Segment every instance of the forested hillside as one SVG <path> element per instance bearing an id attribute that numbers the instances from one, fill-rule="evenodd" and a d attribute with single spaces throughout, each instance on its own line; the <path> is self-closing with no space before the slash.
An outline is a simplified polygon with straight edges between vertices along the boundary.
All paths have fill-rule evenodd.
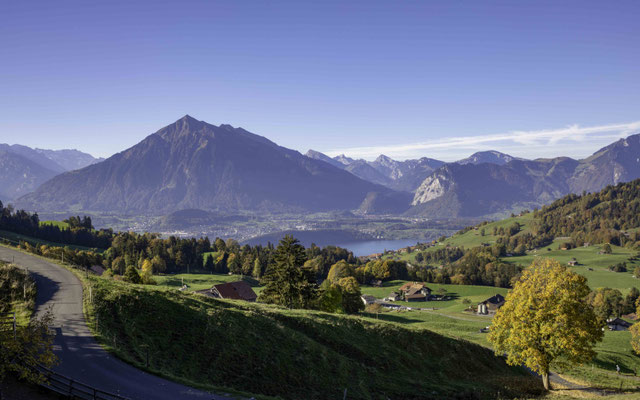
<path id="1" fill-rule="evenodd" d="M 640 227 L 640 179 L 630 182 L 606 187 L 601 192 L 578 195 L 572 194 L 558 200 L 534 213 L 534 226 L 539 234 L 548 234 L 554 237 L 570 236 L 576 245 L 580 246 L 586 242 L 595 243 L 607 243 L 624 246 L 630 243 L 635 246 L 640 240 L 640 233 L 634 229 Z"/>

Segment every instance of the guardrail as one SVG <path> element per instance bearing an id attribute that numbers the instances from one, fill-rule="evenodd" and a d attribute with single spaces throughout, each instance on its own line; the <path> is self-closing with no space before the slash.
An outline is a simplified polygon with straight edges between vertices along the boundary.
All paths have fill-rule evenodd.
<path id="1" fill-rule="evenodd" d="M 31 368 L 46 377 L 46 381 L 40 385 L 61 395 L 71 399 L 94 400 L 129 400 L 128 398 L 101 390 L 95 388 L 72 379 L 41 366 Z"/>

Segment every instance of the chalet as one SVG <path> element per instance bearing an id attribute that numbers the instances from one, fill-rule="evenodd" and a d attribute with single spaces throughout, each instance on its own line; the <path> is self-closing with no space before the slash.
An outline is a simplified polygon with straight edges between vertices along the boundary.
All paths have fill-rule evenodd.
<path id="1" fill-rule="evenodd" d="M 382 287 L 383 282 L 381 281 L 383 280 L 372 280 L 371 282 L 370 280 L 370 285 L 376 287 Z"/>
<path id="2" fill-rule="evenodd" d="M 401 296 L 399 293 L 395 292 L 391 292 L 385 299 L 386 301 L 390 301 L 392 302 L 401 300 Z"/>
<path id="3" fill-rule="evenodd" d="M 363 295 L 362 297 L 361 295 L 361 300 L 362 300 L 365 306 L 372 304 L 376 302 L 376 298 L 374 296 L 368 295 Z"/>
<path id="4" fill-rule="evenodd" d="M 478 304 L 477 311 L 478 314 L 488 315 L 489 314 L 494 314 L 505 302 L 505 297 L 499 294 L 497 294 Z"/>
<path id="5" fill-rule="evenodd" d="M 620 318 L 615 318 L 613 319 L 608 319 L 607 321 L 607 325 L 610 331 L 621 331 L 628 330 L 628 328 L 632 326 L 632 324 Z"/>
<path id="6" fill-rule="evenodd" d="M 216 285 L 208 289 L 198 291 L 196 292 L 210 297 L 223 299 L 240 300 L 255 302 L 258 297 L 249 284 L 243 281 L 238 281 L 236 282 L 232 282 Z"/>
<path id="7" fill-rule="evenodd" d="M 576 266 L 578 263 L 576 259 L 571 259 L 573 260 L 570 260 L 567 264 L 570 266 Z"/>
<path id="8" fill-rule="evenodd" d="M 427 301 L 431 295 L 432 290 L 422 283 L 412 282 L 414 283 L 408 283 L 402 286 L 400 290 L 405 300 L 409 302 L 422 301 Z"/>
<path id="9" fill-rule="evenodd" d="M 432 290 L 425 285 L 424 283 L 413 282 L 409 282 L 402 285 L 399 289 L 399 291 L 404 294 L 413 294 L 417 292 L 421 292 L 422 294 L 429 295 L 431 294 Z"/>

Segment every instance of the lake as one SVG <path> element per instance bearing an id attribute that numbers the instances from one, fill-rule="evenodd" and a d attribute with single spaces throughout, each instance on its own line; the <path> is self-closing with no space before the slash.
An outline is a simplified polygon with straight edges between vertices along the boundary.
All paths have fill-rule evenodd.
<path id="1" fill-rule="evenodd" d="M 409 246 L 415 245 L 419 241 L 424 242 L 424 240 L 410 239 L 398 239 L 396 240 L 378 240 L 356 241 L 340 243 L 336 244 L 336 246 L 348 249 L 356 256 L 364 256 L 376 253 L 381 253 L 385 250 L 395 250 Z"/>
<path id="2" fill-rule="evenodd" d="M 317 230 L 299 231 L 292 230 L 272 233 L 253 238 L 245 241 L 241 244 L 258 245 L 266 245 L 270 243 L 277 245 L 280 240 L 286 234 L 290 234 L 299 240 L 302 245 L 308 247 L 313 243 L 321 247 L 332 245 L 348 249 L 356 256 L 364 256 L 376 253 L 380 253 L 386 250 L 396 250 L 405 247 L 415 245 L 418 241 L 425 242 L 425 239 L 396 239 L 382 240 L 364 239 L 360 233 L 351 231 L 339 230 Z"/>

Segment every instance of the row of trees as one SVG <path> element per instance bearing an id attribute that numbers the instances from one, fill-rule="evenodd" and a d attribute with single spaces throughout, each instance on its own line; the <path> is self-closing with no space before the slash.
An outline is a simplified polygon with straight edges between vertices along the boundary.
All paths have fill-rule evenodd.
<path id="1" fill-rule="evenodd" d="M 15 211 L 12 205 L 4 206 L 0 201 L 0 230 L 5 230 L 24 235 L 48 241 L 69 245 L 106 249 L 111 245 L 111 241 L 114 235 L 111 229 L 94 230 L 92 224 L 91 217 L 72 217 L 66 220 L 68 227 L 63 227 L 52 224 L 41 224 L 37 213 L 30 214 L 23 210 Z"/>

